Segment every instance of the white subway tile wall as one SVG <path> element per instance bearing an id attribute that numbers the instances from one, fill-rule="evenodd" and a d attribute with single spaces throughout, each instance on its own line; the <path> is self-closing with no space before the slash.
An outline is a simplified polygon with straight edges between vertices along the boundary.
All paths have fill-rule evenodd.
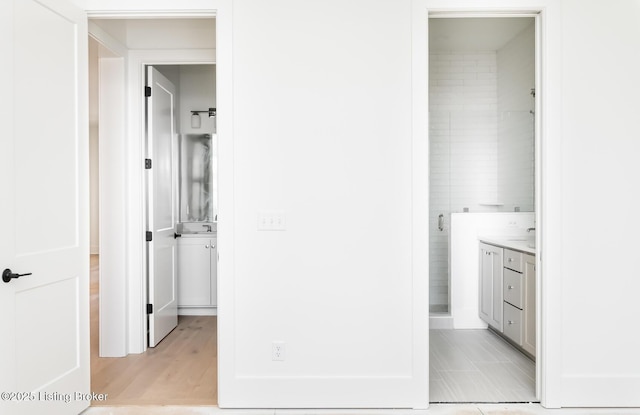
<path id="1" fill-rule="evenodd" d="M 469 53 L 452 51 L 430 53 L 430 91 L 429 95 L 430 119 L 430 312 L 448 311 L 449 297 L 449 221 L 451 212 L 462 212 L 465 207 L 473 211 L 495 211 L 495 207 L 479 205 L 486 202 L 495 201 L 497 194 L 497 62 L 495 51 Z M 441 213 L 444 218 L 444 230 L 438 230 L 438 217 Z"/>
<path id="2" fill-rule="evenodd" d="M 431 52 L 429 57 L 430 169 L 430 312 L 447 312 L 449 308 L 449 221 L 451 212 L 463 212 L 466 207 L 472 212 L 513 211 L 516 206 L 523 211 L 532 211 L 534 206 L 534 176 L 533 115 L 529 112 L 535 106 L 530 91 L 535 85 L 534 25 L 533 24 L 497 51 L 477 51 L 473 52 L 441 51 Z M 444 229 L 439 231 L 438 216 L 442 214 L 444 218 Z"/>

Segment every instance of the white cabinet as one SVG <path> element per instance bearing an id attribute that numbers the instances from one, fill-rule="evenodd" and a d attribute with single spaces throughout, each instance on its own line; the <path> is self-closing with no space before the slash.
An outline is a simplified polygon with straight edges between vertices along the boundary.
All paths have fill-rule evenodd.
<path id="1" fill-rule="evenodd" d="M 214 315 L 217 305 L 217 238 L 208 236 L 181 237 L 178 241 L 178 300 L 179 314 L 204 315 Z"/>
<path id="2" fill-rule="evenodd" d="M 524 254 L 524 271 L 523 275 L 525 284 L 523 297 L 524 297 L 523 313 L 524 323 L 522 348 L 535 357 L 536 353 L 536 267 L 534 255 Z"/>
<path id="3" fill-rule="evenodd" d="M 481 319 L 500 332 L 503 330 L 503 249 L 489 244 L 480 243 L 480 267 L 479 314 Z"/>
<path id="4" fill-rule="evenodd" d="M 505 249 L 504 254 L 504 334 L 525 351 L 535 357 L 535 335 L 536 331 L 535 308 L 535 256 L 516 251 Z"/>
<path id="5" fill-rule="evenodd" d="M 536 277 L 535 255 L 507 248 L 510 245 L 497 246 L 480 241 L 480 263 L 479 312 L 480 318 L 513 343 L 535 358 L 536 350 Z"/>

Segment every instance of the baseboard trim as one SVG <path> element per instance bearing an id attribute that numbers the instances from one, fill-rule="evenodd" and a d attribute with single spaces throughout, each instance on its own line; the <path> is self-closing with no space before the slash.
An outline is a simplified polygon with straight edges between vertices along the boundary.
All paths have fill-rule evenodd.
<path id="1" fill-rule="evenodd" d="M 453 329 L 453 319 L 451 315 L 442 314 L 444 315 L 431 314 L 429 317 L 429 329 Z"/>
<path id="2" fill-rule="evenodd" d="M 217 307 L 178 307 L 178 315 L 189 316 L 217 316 Z"/>
<path id="3" fill-rule="evenodd" d="M 562 407 L 631 407 L 633 408 L 640 407 L 640 376 L 615 376 L 617 375 L 606 376 L 572 375 L 574 376 L 563 376 L 562 397 Z"/>

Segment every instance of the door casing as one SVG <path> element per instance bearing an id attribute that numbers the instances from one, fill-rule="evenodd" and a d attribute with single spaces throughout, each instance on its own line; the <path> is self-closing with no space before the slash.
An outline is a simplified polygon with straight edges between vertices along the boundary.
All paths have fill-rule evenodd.
<path id="1" fill-rule="evenodd" d="M 463 0 L 455 2 L 444 0 L 422 0 L 414 2 L 413 27 L 414 54 L 417 58 L 414 64 L 414 74 L 428 73 L 428 17 L 536 17 L 536 45 L 535 162 L 536 236 L 537 256 L 536 291 L 540 294 L 536 298 L 537 341 L 536 395 L 545 408 L 559 408 L 561 395 L 560 351 L 561 329 L 560 319 L 554 318 L 562 311 L 559 295 L 561 291 L 560 276 L 556 271 L 560 269 L 561 247 L 559 243 L 561 224 L 561 179 L 562 167 L 558 160 L 561 153 L 560 129 L 561 121 L 560 77 L 562 56 L 560 46 L 561 29 L 560 24 L 561 11 L 559 5 L 550 0 L 534 0 L 527 2 L 509 0 L 483 1 Z M 428 85 L 416 79 L 414 93 L 428 98 Z M 428 125 L 428 103 L 423 113 L 424 123 Z M 422 161 L 428 165 L 428 152 Z"/>
<path id="2" fill-rule="evenodd" d="M 146 231 L 144 183 L 144 170 L 141 161 L 144 157 L 144 106 L 143 95 L 139 93 L 144 88 L 144 67 L 148 65 L 171 64 L 215 64 L 217 60 L 226 63 L 217 69 L 217 108 L 225 108 L 225 114 L 217 116 L 218 137 L 231 137 L 231 44 L 230 0 L 212 1 L 212 9 L 201 9 L 191 12 L 180 10 L 158 10 L 154 9 L 129 11 L 121 9 L 105 10 L 86 10 L 89 19 L 112 18 L 124 19 L 131 18 L 209 18 L 216 17 L 217 31 L 216 37 L 217 49 L 149 50 L 116 50 L 122 56 L 126 56 L 125 106 L 121 110 L 126 121 L 124 150 L 125 158 L 123 163 L 127 180 L 122 192 L 125 196 L 126 222 L 120 230 L 124 236 L 126 249 L 109 257 L 101 257 L 101 265 L 124 262 L 123 282 L 124 288 L 118 296 L 109 297 L 108 301 L 116 307 L 126 304 L 126 326 L 118 330 L 111 330 L 103 334 L 111 337 L 110 341 L 117 343 L 125 342 L 124 354 L 145 352 L 147 346 L 146 295 L 147 291 L 144 231 Z M 108 47 L 118 43 L 98 27 L 90 23 L 89 34 Z M 226 162 L 219 163 L 219 170 L 228 171 L 227 178 L 233 170 L 228 167 L 232 162 L 232 157 L 228 157 Z M 227 211 L 226 217 L 231 217 L 233 209 L 228 207 L 231 197 L 225 197 L 228 203 L 219 209 L 220 213 Z M 219 241 L 225 239 L 220 233 L 231 234 L 223 223 L 218 225 Z M 230 186 L 219 185 L 219 193 L 222 197 Z M 219 145 L 219 152 L 227 151 L 228 145 Z M 120 207 L 106 205 L 102 210 Z M 232 244 L 226 253 L 231 257 Z M 230 147 L 231 140 L 226 140 Z"/>

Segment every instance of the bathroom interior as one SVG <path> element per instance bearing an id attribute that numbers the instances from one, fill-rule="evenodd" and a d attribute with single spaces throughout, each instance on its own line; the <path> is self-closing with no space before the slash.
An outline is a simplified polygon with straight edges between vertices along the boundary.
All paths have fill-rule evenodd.
<path id="1" fill-rule="evenodd" d="M 177 286 L 178 315 L 217 315 L 216 275 L 217 271 L 217 218 L 218 212 L 217 193 L 217 147 L 215 93 L 215 65 L 152 65 L 176 87 L 177 102 L 175 104 L 177 163 L 173 166 L 175 175 L 178 179 L 177 194 L 178 216 L 174 234 L 177 244 Z"/>
<path id="2" fill-rule="evenodd" d="M 429 18 L 429 56 L 430 248 L 429 280 L 430 342 L 430 401 L 435 402 L 536 402 L 535 336 L 536 330 L 535 306 L 536 202 L 535 142 L 536 76 L 536 40 L 535 17 L 504 17 L 460 18 L 439 16 Z"/>

